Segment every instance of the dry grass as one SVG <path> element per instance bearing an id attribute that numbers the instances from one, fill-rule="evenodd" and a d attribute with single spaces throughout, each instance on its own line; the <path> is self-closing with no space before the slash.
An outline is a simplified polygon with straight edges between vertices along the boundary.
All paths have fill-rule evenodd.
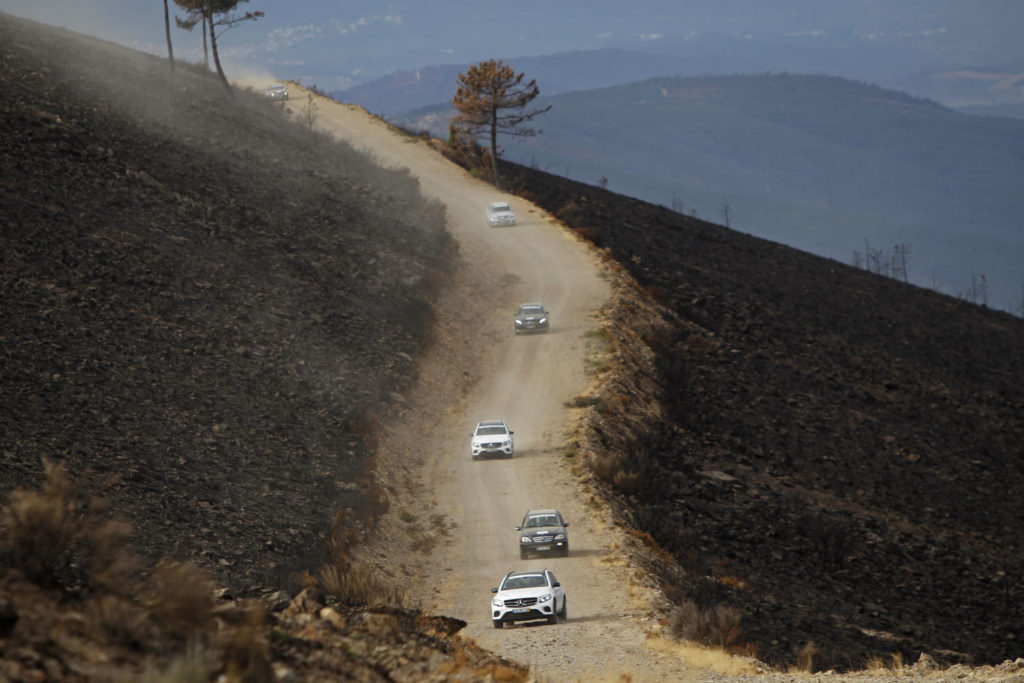
<path id="1" fill-rule="evenodd" d="M 404 606 L 406 601 L 402 587 L 386 583 L 377 571 L 368 566 L 354 563 L 355 548 L 362 541 L 366 528 L 357 513 L 350 509 L 343 509 L 336 512 L 326 544 L 327 560 L 314 577 L 307 575 L 307 579 L 344 602 L 351 604 L 362 604 L 370 606 Z"/>
<path id="2" fill-rule="evenodd" d="M 265 606 L 260 601 L 251 601 L 245 605 L 240 622 L 220 634 L 222 679 L 229 681 L 273 681 L 275 677 L 271 666 L 268 646 L 265 636 L 265 625 L 266 617 Z"/>
<path id="3" fill-rule="evenodd" d="M 143 567 L 130 548 L 131 525 L 110 518 L 107 504 L 100 498 L 85 494 L 60 467 L 44 460 L 45 480 L 39 490 L 17 490 L 11 494 L 9 504 L 0 510 L 0 550 L 5 567 L 16 570 L 54 597 L 53 613 L 74 613 L 103 647 L 121 648 L 167 659 L 159 671 L 153 659 L 142 674 L 144 680 L 177 681 L 206 681 L 219 673 L 228 680 L 271 680 L 265 646 L 263 642 L 264 613 L 258 604 L 234 611 L 236 618 L 230 623 L 215 617 L 214 584 L 206 573 L 193 565 L 176 562 L 161 563 L 151 570 Z M 45 599 L 40 597 L 32 613 L 37 619 L 45 619 Z M 65 655 L 71 662 L 78 655 L 69 651 Z"/>
<path id="4" fill-rule="evenodd" d="M 675 640 L 688 641 L 707 646 L 727 648 L 738 644 L 740 635 L 740 614 L 736 609 L 721 604 L 702 609 L 691 601 L 687 600 L 674 609 L 669 617 L 668 632 Z"/>
<path id="5" fill-rule="evenodd" d="M 599 405 L 601 401 L 601 397 L 594 395 L 578 395 L 564 402 L 564 406 L 572 408 L 585 408 Z"/>
<path id="6" fill-rule="evenodd" d="M 689 642 L 673 642 L 657 636 L 649 636 L 646 641 L 646 646 L 651 650 L 675 656 L 685 661 L 692 666 L 708 670 L 725 675 L 752 675 L 758 672 L 752 662 L 744 658 L 733 656 L 722 650 L 708 647 Z"/>
<path id="7" fill-rule="evenodd" d="M 814 664 L 815 658 L 821 653 L 820 649 L 814 641 L 809 641 L 797 650 L 797 662 L 796 667 L 798 671 L 808 673 L 813 673 L 815 669 Z"/>
<path id="8" fill-rule="evenodd" d="M 451 675 L 454 680 L 492 681 L 496 683 L 523 683 L 527 681 L 534 680 L 526 669 L 508 665 L 500 662 L 492 662 L 482 665 L 475 664 L 469 652 L 463 647 L 459 647 L 451 658 L 438 668 L 442 671 Z"/>
<path id="9" fill-rule="evenodd" d="M 91 586 L 116 591 L 124 591 L 134 586 L 138 563 L 127 548 L 132 528 L 126 523 L 108 518 L 106 502 L 100 498 L 87 495 L 76 486 L 62 469 L 43 458 L 45 480 L 40 490 L 15 490 L 10 496 L 10 503 L 0 512 L 0 553 L 10 566 L 19 569 L 30 579 L 40 584 L 70 592 Z"/>

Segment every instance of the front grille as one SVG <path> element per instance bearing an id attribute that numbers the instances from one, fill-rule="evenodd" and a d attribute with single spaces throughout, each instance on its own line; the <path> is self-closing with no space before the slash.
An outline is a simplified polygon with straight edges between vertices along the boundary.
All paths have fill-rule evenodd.
<path id="1" fill-rule="evenodd" d="M 534 543 L 540 543 L 552 540 L 551 537 L 547 536 L 537 536 L 532 539 Z"/>
<path id="2" fill-rule="evenodd" d="M 493 449 L 502 448 L 502 442 L 490 442 L 488 443 L 484 443 L 483 446 L 484 448 Z"/>
<path id="3" fill-rule="evenodd" d="M 505 607 L 512 608 L 532 606 L 537 603 L 537 597 L 529 597 L 527 598 L 509 599 L 504 601 Z"/>

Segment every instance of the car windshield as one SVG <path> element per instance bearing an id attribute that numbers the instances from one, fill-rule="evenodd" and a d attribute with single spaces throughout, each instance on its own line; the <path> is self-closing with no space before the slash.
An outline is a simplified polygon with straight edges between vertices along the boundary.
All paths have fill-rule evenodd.
<path id="1" fill-rule="evenodd" d="M 491 210 L 496 212 L 499 211 L 510 211 L 511 209 L 510 205 L 506 203 L 496 203 L 491 205 Z"/>
<path id="2" fill-rule="evenodd" d="M 502 435 L 506 434 L 506 429 L 501 426 L 482 426 L 477 428 L 476 434 L 479 436 L 488 435 Z"/>
<path id="3" fill-rule="evenodd" d="M 527 306 L 521 306 L 519 309 L 519 314 L 524 315 L 535 314 L 539 314 L 543 312 L 542 306 L 536 305 L 531 305 Z"/>
<path id="4" fill-rule="evenodd" d="M 538 516 L 529 517 L 525 525 L 525 528 L 532 528 L 552 526 L 559 526 L 557 518 L 553 515 L 544 515 Z"/>
<path id="5" fill-rule="evenodd" d="M 503 584 L 502 589 L 507 590 L 542 587 L 546 586 L 547 582 L 542 574 L 534 575 L 522 575 L 507 577 Z"/>

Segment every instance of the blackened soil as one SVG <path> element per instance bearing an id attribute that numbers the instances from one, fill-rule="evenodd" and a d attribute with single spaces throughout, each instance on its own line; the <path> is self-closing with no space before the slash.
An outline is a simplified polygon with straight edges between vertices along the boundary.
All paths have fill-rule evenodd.
<path id="1" fill-rule="evenodd" d="M 744 613 L 739 644 L 754 642 L 759 657 L 771 663 L 792 663 L 811 640 L 819 651 L 814 668 L 863 667 L 869 658 L 901 653 L 911 662 L 924 650 L 939 659 L 995 663 L 1024 653 L 1024 320 L 819 258 L 655 206 L 530 169 L 508 166 L 505 172 L 522 194 L 554 213 L 625 266 L 651 297 L 668 307 L 673 333 L 644 341 L 657 353 L 666 419 L 632 442 L 618 442 L 616 424 L 605 424 L 608 446 L 629 454 L 628 469 L 640 479 L 619 478 L 622 513 L 677 558 L 685 571 L 664 577 L 669 592 L 703 606 L 724 603 Z"/>
<path id="2" fill-rule="evenodd" d="M 213 76 L 182 64 L 171 74 L 165 60 L 0 15 L 0 377 L 0 494 L 40 482 L 44 457 L 63 465 L 82 486 L 102 493 L 135 527 L 137 544 L 151 555 L 195 560 L 228 586 L 295 585 L 299 572 L 316 570 L 322 560 L 322 537 L 338 507 L 367 508 L 382 499 L 370 486 L 368 455 L 383 408 L 416 377 L 413 359 L 430 330 L 430 302 L 452 252 L 441 209 L 421 201 L 416 183 L 403 173 L 382 171 L 351 150 L 289 123 L 280 107 L 246 91 L 229 98 Z"/>

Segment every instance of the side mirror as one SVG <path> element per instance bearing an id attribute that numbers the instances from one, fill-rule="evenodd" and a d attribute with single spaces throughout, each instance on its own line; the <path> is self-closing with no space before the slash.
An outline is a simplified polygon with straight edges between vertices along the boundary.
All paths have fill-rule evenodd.
<path id="1" fill-rule="evenodd" d="M 508 435 L 513 435 L 514 433 L 515 432 L 510 430 L 508 433 L 510 434 Z"/>
<path id="2" fill-rule="evenodd" d="M 552 587 L 559 587 L 561 586 L 560 582 L 556 581 L 552 584 Z"/>
<path id="3" fill-rule="evenodd" d="M 565 521 L 563 525 L 566 527 L 568 527 L 570 525 L 569 522 Z"/>
<path id="4" fill-rule="evenodd" d="M 495 587 L 491 589 L 492 594 L 493 593 L 497 593 L 499 588 Z"/>
<path id="5" fill-rule="evenodd" d="M 521 530 L 522 528 L 521 526 L 517 526 L 513 528 L 516 530 Z"/>

